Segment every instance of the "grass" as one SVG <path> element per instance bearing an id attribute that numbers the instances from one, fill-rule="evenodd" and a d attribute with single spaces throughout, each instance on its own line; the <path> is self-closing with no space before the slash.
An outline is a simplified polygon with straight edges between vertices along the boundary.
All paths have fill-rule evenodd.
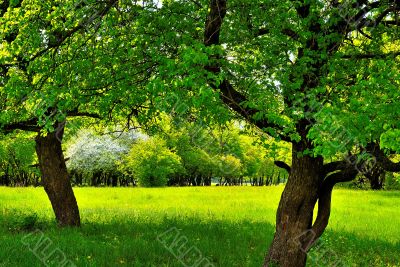
<path id="1" fill-rule="evenodd" d="M 216 266 L 261 266 L 264 255 L 273 236 L 275 212 L 283 186 L 258 188 L 254 187 L 216 187 L 156 188 L 152 189 L 138 188 L 75 188 L 75 193 L 80 207 L 83 226 L 79 229 L 58 229 L 53 222 L 53 214 L 48 200 L 42 188 L 8 188 L 0 187 L 0 266 L 19 266 L 24 267 L 45 266 L 40 260 L 57 248 L 59 253 L 52 256 L 47 262 L 47 266 L 54 266 L 53 258 L 64 256 L 77 266 L 185 266 L 156 238 L 162 235 L 161 239 L 169 245 L 177 232 L 182 241 L 187 240 L 185 248 L 195 247 Z M 334 191 L 332 214 L 329 226 L 318 245 L 309 255 L 308 266 L 332 266 L 336 260 L 343 266 L 400 266 L 400 192 L 379 192 L 339 189 Z M 36 257 L 33 244 L 42 236 L 52 241 L 48 249 L 36 249 Z M 182 261 L 194 260 L 186 255 Z M 162 236 L 168 229 L 172 231 Z"/>

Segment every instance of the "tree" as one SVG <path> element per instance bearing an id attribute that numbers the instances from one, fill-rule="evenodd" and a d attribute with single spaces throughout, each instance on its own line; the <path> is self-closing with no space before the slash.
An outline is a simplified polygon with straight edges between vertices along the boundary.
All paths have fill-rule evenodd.
<path id="1" fill-rule="evenodd" d="M 165 186 L 167 185 L 169 177 L 178 173 L 183 172 L 183 169 L 180 157 L 166 147 L 165 141 L 159 138 L 154 137 L 147 140 L 140 141 L 138 144 L 134 145 L 124 161 L 124 169 L 132 171 L 135 177 L 138 181 L 139 185 L 146 187 Z"/>
<path id="2" fill-rule="evenodd" d="M 368 144 L 377 142 L 383 132 L 381 127 L 384 120 L 390 120 L 390 128 L 398 128 L 396 103 L 389 99 L 398 99 L 399 71 L 397 33 L 399 7 L 396 1 L 271 1 L 267 2 L 224 0 L 210 0 L 207 4 L 197 1 L 165 1 L 162 7 L 144 16 L 152 23 L 137 32 L 145 40 L 151 39 L 153 35 L 161 36 L 158 41 L 141 46 L 148 54 L 153 55 L 160 75 L 149 80 L 148 87 L 157 95 L 175 94 L 194 111 L 211 120 L 221 122 L 230 117 L 221 107 L 221 102 L 238 116 L 279 140 L 292 143 L 292 161 L 290 165 L 281 161 L 276 163 L 290 173 L 277 212 L 275 236 L 265 259 L 265 266 L 276 264 L 283 266 L 305 266 L 307 252 L 324 231 L 329 221 L 332 190 L 335 184 L 352 180 L 368 166 L 361 152 L 368 152 L 387 170 L 398 170 L 398 166 L 389 160 L 382 150 Z M 313 210 L 318 201 L 318 217 L 313 222 Z M 330 162 L 331 156 L 338 160 Z"/>
<path id="3" fill-rule="evenodd" d="M 222 155 L 218 161 L 218 165 L 216 175 L 217 176 L 225 179 L 225 181 L 220 183 L 222 186 L 222 184 L 229 185 L 235 185 L 239 184 L 239 180 L 238 178 L 242 176 L 242 164 L 239 158 L 238 158 L 233 155 L 227 154 L 229 155 Z"/>
<path id="4" fill-rule="evenodd" d="M 78 76 L 70 77 L 66 73 L 72 74 L 73 70 L 80 69 L 82 74 L 82 65 L 71 65 L 71 51 L 75 50 L 88 41 L 84 36 L 95 31 L 94 23 L 106 15 L 117 1 L 107 1 L 99 3 L 82 2 L 78 7 L 74 1 L 59 2 L 49 1 L 2 1 L 0 12 L 1 23 L 3 27 L 0 31 L 1 44 L 0 49 L 1 56 L 0 63 L 0 83 L 1 111 L 0 118 L 1 130 L 5 132 L 11 132 L 16 129 L 36 132 L 36 149 L 43 185 L 55 213 L 57 222 L 61 226 L 80 226 L 79 210 L 74 196 L 61 147 L 67 116 L 84 115 L 90 115 L 86 110 L 82 110 L 82 97 L 78 98 L 73 94 L 75 86 L 81 85 Z"/>
<path id="5" fill-rule="evenodd" d="M 384 26 L 388 17 L 393 18 L 398 9 L 395 3 L 367 2 L 348 6 L 344 3 L 335 2 L 329 5 L 321 1 L 301 2 L 287 1 L 296 12 L 286 15 L 286 21 L 282 26 L 274 24 L 258 29 L 258 34 L 265 35 L 280 42 L 287 41 L 286 47 L 281 50 L 281 56 L 289 62 L 281 66 L 283 75 L 276 73 L 272 66 L 266 66 L 281 83 L 284 114 L 290 118 L 290 124 L 285 126 L 295 132 L 295 136 L 290 137 L 274 117 L 252 100 L 250 95 L 238 90 L 225 74 L 222 82 L 214 83 L 214 87 L 220 91 L 226 104 L 253 123 L 264 129 L 273 129 L 281 139 L 292 142 L 292 165 L 290 169 L 290 175 L 280 202 L 277 215 L 275 236 L 265 261 L 266 266 L 276 263 L 282 266 L 301 266 L 305 265 L 307 251 L 323 232 L 328 223 L 330 211 L 331 192 L 336 183 L 354 179 L 359 169 L 350 161 L 324 163 L 324 156 L 329 153 L 319 153 L 313 140 L 319 138 L 310 131 L 318 123 L 327 125 L 327 120 L 319 121 L 318 113 L 320 108 L 342 102 L 347 95 L 333 86 L 338 83 L 343 87 L 362 86 L 361 80 L 356 78 L 351 81 L 357 85 L 350 85 L 341 79 L 337 79 L 336 75 L 345 73 L 332 67 L 340 68 L 338 62 L 348 61 L 354 64 L 361 58 L 369 58 L 370 54 L 363 51 L 346 47 L 345 38 L 352 38 L 357 41 L 356 32 L 366 35 L 373 35 L 376 42 L 365 41 L 366 50 L 372 51 L 372 60 L 381 56 L 382 35 L 387 34 L 389 43 L 393 40 L 390 28 Z M 220 45 L 220 35 L 227 9 L 226 1 L 210 0 L 210 13 L 207 18 L 204 41 L 207 46 Z M 205 66 L 209 71 L 218 75 L 223 73 L 223 64 L 216 62 Z M 385 63 L 376 69 L 380 73 L 391 68 L 391 63 Z M 305 24 L 297 29 L 289 22 L 292 18 Z M 313 224 L 313 209 L 317 201 L 319 206 L 317 217 Z M 284 5 L 272 5 L 267 8 L 276 12 Z M 340 136 L 334 136 L 338 142 L 348 141 Z M 351 10 L 344 16 L 339 13 L 345 8 Z M 369 86 L 375 86 L 376 80 L 368 79 Z M 388 60 L 394 60 L 393 53 L 389 51 Z M 292 55 L 292 59 L 283 56 L 285 52 Z M 358 144 L 353 142 L 347 149 Z M 372 28 L 380 29 L 373 33 Z M 283 114 L 279 111 L 276 116 Z M 335 153 L 342 152 L 336 149 Z M 248 18 L 252 15 L 249 11 Z"/>

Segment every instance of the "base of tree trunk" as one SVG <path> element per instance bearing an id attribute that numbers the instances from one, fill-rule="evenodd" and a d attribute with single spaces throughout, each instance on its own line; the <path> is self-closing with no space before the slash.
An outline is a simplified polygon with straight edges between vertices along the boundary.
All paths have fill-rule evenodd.
<path id="1" fill-rule="evenodd" d="M 39 161 L 39 165 L 42 176 L 42 183 L 50 201 L 55 214 L 58 225 L 62 227 L 69 226 L 73 227 L 80 226 L 80 216 L 77 203 L 70 181 L 62 151 L 60 136 L 64 130 L 62 128 L 61 134 L 59 130 L 57 133 L 49 133 L 45 136 L 39 134 L 36 138 L 36 150 Z"/>
<path id="2" fill-rule="evenodd" d="M 320 184 L 320 171 L 323 165 L 323 158 L 315 158 L 308 156 L 297 156 L 296 148 L 294 146 L 292 156 L 292 165 L 288 181 L 282 194 L 277 212 L 275 236 L 264 261 L 264 266 L 268 266 L 301 267 L 306 265 L 307 253 L 313 239 L 313 236 L 311 232 L 314 208 L 317 202 Z"/>

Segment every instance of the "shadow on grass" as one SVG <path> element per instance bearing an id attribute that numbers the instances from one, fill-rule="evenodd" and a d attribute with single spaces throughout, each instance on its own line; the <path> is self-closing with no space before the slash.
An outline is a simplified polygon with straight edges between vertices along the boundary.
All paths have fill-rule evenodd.
<path id="1" fill-rule="evenodd" d="M 266 250 L 272 239 L 274 231 L 274 226 L 268 223 L 245 220 L 238 221 L 220 220 L 205 221 L 204 218 L 188 217 L 155 217 L 158 215 L 140 217 L 123 220 L 119 217 L 107 222 L 97 221 L 85 221 L 81 229 L 59 229 L 52 223 L 48 221 L 39 221 L 40 233 L 50 240 L 53 248 L 62 251 L 63 255 L 77 266 L 184 266 L 179 258 L 173 255 L 169 247 L 158 240 L 161 235 L 172 229 L 179 232 L 179 236 L 185 244 L 183 251 L 189 248 L 196 248 L 201 253 L 201 257 L 206 258 L 216 266 L 261 266 Z M 350 233 L 327 231 L 324 235 L 319 245 L 310 252 L 308 266 L 332 266 L 337 263 L 341 266 L 396 266 L 400 260 L 400 245 L 377 240 L 365 239 Z M 16 231 L 9 227 L 15 222 L 15 218 L 3 215 L 0 219 L 0 266 L 44 266 L 40 259 L 21 241 L 26 235 L 31 233 L 33 229 Z M 50 262 L 47 262 L 48 266 L 56 266 Z M 42 254 L 46 256 L 45 250 Z"/>

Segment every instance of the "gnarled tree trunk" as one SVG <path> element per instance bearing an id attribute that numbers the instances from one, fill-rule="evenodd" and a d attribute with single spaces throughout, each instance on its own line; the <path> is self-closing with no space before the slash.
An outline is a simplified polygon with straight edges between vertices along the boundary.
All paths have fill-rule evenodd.
<path id="1" fill-rule="evenodd" d="M 293 144 L 292 151 L 292 168 L 281 162 L 274 162 L 279 166 L 286 169 L 289 173 L 289 177 L 280 201 L 277 213 L 276 230 L 274 238 L 264 262 L 264 266 L 282 266 L 289 267 L 294 266 L 298 267 L 305 266 L 307 257 L 307 252 L 324 232 L 328 224 L 330 215 L 332 191 L 334 187 L 337 183 L 350 181 L 354 179 L 358 173 L 357 162 L 350 158 L 341 161 L 333 162 L 324 165 L 322 157 L 313 157 L 300 154 L 306 149 L 298 144 Z M 313 213 L 315 205 L 318 200 L 318 214 L 313 224 Z"/>
<path id="2" fill-rule="evenodd" d="M 321 157 L 302 156 L 297 154 L 303 150 L 297 145 L 293 145 L 292 160 L 292 165 L 289 176 L 288 181 L 282 194 L 276 217 L 276 232 L 268 253 L 265 260 L 264 266 L 273 266 L 275 265 L 288 267 L 293 266 L 305 266 L 308 247 L 311 240 L 304 240 L 310 237 L 309 233 L 312 226 L 313 211 L 318 198 L 320 183 L 321 172 L 323 165 L 323 161 Z"/>
<path id="3" fill-rule="evenodd" d="M 60 126 L 58 132 L 48 133 L 45 137 L 43 134 L 39 133 L 36 138 L 36 150 L 39 161 L 39 165 L 42 176 L 42 183 L 51 203 L 53 209 L 55 213 L 57 223 L 61 226 L 80 226 L 80 216 L 78 207 L 70 181 L 61 147 L 61 140 L 63 133 L 63 126 Z"/>

